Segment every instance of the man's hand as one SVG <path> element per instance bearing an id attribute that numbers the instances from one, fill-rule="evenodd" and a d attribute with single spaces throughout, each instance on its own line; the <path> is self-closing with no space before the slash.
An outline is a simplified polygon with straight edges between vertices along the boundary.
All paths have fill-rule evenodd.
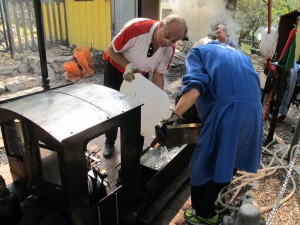
<path id="1" fill-rule="evenodd" d="M 155 129 L 156 139 L 155 139 L 158 143 L 163 144 L 167 138 L 167 125 L 175 125 L 179 123 L 180 124 L 182 119 L 180 116 L 173 112 L 172 113 L 168 118 L 162 120 L 162 121 L 155 125 Z M 152 144 L 155 145 L 155 143 Z"/>
<path id="2" fill-rule="evenodd" d="M 141 70 L 133 64 L 132 63 L 128 63 L 130 64 L 127 64 L 125 71 L 123 75 L 123 79 L 129 82 L 130 82 L 135 79 L 134 73 L 141 72 Z"/>
<path id="3" fill-rule="evenodd" d="M 173 124 L 178 122 L 178 120 L 182 120 L 182 117 L 181 117 L 175 113 L 173 111 L 172 114 L 167 118 L 162 120 L 161 123 L 169 124 Z"/>

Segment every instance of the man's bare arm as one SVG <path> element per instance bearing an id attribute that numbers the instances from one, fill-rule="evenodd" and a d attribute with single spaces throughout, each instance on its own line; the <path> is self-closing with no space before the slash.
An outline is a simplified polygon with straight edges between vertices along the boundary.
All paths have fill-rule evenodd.
<path id="1" fill-rule="evenodd" d="M 107 50 L 108 56 L 109 54 L 110 58 L 112 58 L 114 62 L 115 62 L 119 65 L 125 69 L 126 67 L 130 62 L 124 57 L 122 53 L 118 53 L 114 51 L 112 44 L 110 44 Z"/>
<path id="2" fill-rule="evenodd" d="M 174 113 L 180 116 L 188 110 L 196 101 L 200 95 L 200 93 L 198 89 L 191 89 L 182 96 L 176 106 L 174 110 Z"/>

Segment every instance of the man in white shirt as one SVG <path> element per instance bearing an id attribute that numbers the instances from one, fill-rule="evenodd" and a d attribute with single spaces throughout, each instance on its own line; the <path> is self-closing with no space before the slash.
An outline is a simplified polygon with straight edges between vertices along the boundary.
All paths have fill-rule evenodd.
<path id="1" fill-rule="evenodd" d="M 187 31 L 186 21 L 181 16 L 175 15 L 169 15 L 164 20 L 160 21 L 143 18 L 136 18 L 126 23 L 119 33 L 115 36 L 104 55 L 104 60 L 106 60 L 106 67 L 104 75 L 104 85 L 119 91 L 123 80 L 131 82 L 134 78 L 134 73 L 142 73 L 147 79 L 150 73 L 152 73 L 152 82 L 160 88 L 163 89 L 164 85 L 164 79 L 163 74 L 169 70 L 170 64 L 175 52 L 175 43 L 180 40 L 186 37 Z M 114 145 L 117 135 L 117 128 L 114 128 L 106 133 L 106 140 L 103 155 L 108 158 L 114 153 Z"/>

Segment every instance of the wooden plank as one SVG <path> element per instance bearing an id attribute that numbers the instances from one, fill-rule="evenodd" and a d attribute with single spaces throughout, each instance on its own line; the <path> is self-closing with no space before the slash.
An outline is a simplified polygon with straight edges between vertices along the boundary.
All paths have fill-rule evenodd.
<path id="1" fill-rule="evenodd" d="M 46 3 L 46 13 L 48 25 L 49 37 L 49 41 L 52 46 L 53 43 L 53 36 L 52 25 L 52 21 L 50 15 L 51 6 L 50 3 Z"/>
<path id="2" fill-rule="evenodd" d="M 82 45 L 86 45 L 95 49 L 102 50 L 106 50 L 111 40 L 111 25 L 110 0 L 99 0 L 80 2 L 75 2 L 71 0 L 66 0 L 67 18 L 67 26 L 69 37 L 69 41 L 77 46 Z"/>
<path id="3" fill-rule="evenodd" d="M 80 11 L 79 2 L 74 2 L 73 5 L 73 13 L 74 11 L 73 18 L 73 22 L 72 26 L 74 26 L 74 43 L 76 43 L 76 45 L 80 45 L 82 38 L 81 38 L 80 21 L 80 16 L 79 16 L 81 12 Z M 68 8 L 67 10 L 69 10 Z"/>
<path id="4" fill-rule="evenodd" d="M 175 195 L 168 203 L 160 213 L 154 219 L 150 224 L 151 225 L 164 224 L 175 225 L 186 225 L 187 223 L 185 222 L 184 215 L 184 211 L 187 209 L 192 209 L 191 203 L 190 192 L 190 187 L 187 182 L 186 184 L 185 184 L 181 187 Z"/>
<path id="5" fill-rule="evenodd" d="M 93 14 L 93 10 L 94 2 L 88 1 L 86 3 L 86 28 L 87 26 L 86 33 L 86 43 L 90 48 L 94 48 L 94 44 L 92 43 L 94 42 L 93 33 L 95 29 L 94 27 Z"/>
<path id="6" fill-rule="evenodd" d="M 159 13 L 160 1 L 156 0 L 157 1 L 149 0 L 142 0 L 140 1 L 141 7 L 141 11 L 139 16 L 141 17 L 148 18 L 156 20 L 160 19 L 159 18 Z"/>
<path id="7" fill-rule="evenodd" d="M 47 2 L 46 1 L 43 5 L 43 11 L 42 9 L 43 13 L 44 25 L 45 36 L 48 37 L 48 40 L 51 45 L 53 43 L 52 36 L 51 26 L 49 10 L 49 6 Z"/>
<path id="8" fill-rule="evenodd" d="M 4 5 L 3 4 L 4 12 L 6 12 L 7 27 L 9 35 L 8 36 L 9 43 L 11 44 L 11 52 L 12 54 L 12 50 L 16 50 L 16 46 L 13 38 L 12 25 L 11 27 L 12 22 L 10 13 L 10 7 L 9 2 L 3 1 Z"/>
<path id="9" fill-rule="evenodd" d="M 107 19 L 106 10 L 106 6 L 105 8 L 106 2 L 103 0 L 99 0 L 100 2 L 99 13 L 98 11 L 99 15 L 98 14 L 99 18 L 99 29 L 103 30 L 104 31 L 106 27 L 106 17 Z M 104 44 L 106 41 L 105 35 L 104 32 L 100 32 L 99 35 L 99 44 L 100 46 Z"/>
<path id="10" fill-rule="evenodd" d="M 63 24 L 62 23 L 62 16 L 61 7 L 60 0 L 55 0 L 54 4 L 55 4 L 56 17 L 56 21 L 58 29 L 57 28 L 58 35 L 58 39 L 59 41 L 63 41 L 62 28 L 65 25 Z"/>
<path id="11" fill-rule="evenodd" d="M 105 4 L 105 26 L 104 30 L 105 38 L 103 42 L 100 46 L 102 49 L 106 49 L 110 43 L 112 39 L 112 33 L 111 22 L 112 18 L 111 13 L 111 8 L 110 1 L 106 0 L 104 0 Z"/>
<path id="12" fill-rule="evenodd" d="M 93 21 L 93 25 L 92 27 L 93 31 L 92 35 L 93 43 L 93 48 L 96 49 L 100 49 L 100 40 L 101 42 L 100 32 L 101 28 L 100 27 L 100 1 L 102 0 L 98 0 L 94 2 L 92 12 L 92 16 L 91 20 Z"/>
<path id="13" fill-rule="evenodd" d="M 22 25 L 23 33 L 25 41 L 25 49 L 29 49 L 28 36 L 27 38 L 28 33 L 27 35 L 27 29 L 25 16 L 24 11 L 24 0 L 21 0 L 19 3 L 20 5 L 22 21 Z"/>
<path id="14" fill-rule="evenodd" d="M 67 32 L 69 39 L 70 44 L 74 44 L 75 42 L 75 34 L 74 19 L 74 15 L 73 4 L 74 4 L 72 0 L 66 0 L 66 6 L 65 4 L 66 12 L 66 16 L 67 28 Z"/>
<path id="15" fill-rule="evenodd" d="M 11 2 L 12 6 L 13 14 L 16 27 L 17 36 L 18 40 L 18 46 L 20 50 L 23 50 L 22 39 L 21 41 L 20 31 L 20 27 L 19 20 L 17 16 L 17 5 L 15 0 L 12 0 Z"/>
<path id="16" fill-rule="evenodd" d="M 80 37 L 80 41 L 77 43 L 82 46 L 83 45 L 87 45 L 86 41 L 87 37 L 87 22 L 86 2 L 82 1 L 81 1 L 79 2 L 78 3 L 78 8 L 79 12 L 77 16 L 78 18 L 79 16 L 79 23 L 77 25 L 79 28 Z"/>
<path id="17" fill-rule="evenodd" d="M 50 2 L 49 5 L 50 3 L 51 13 L 52 11 L 51 22 L 51 27 L 53 31 L 56 42 L 57 41 L 60 39 L 58 39 L 57 26 L 57 21 L 56 14 L 57 16 L 56 11 L 56 6 L 55 2 Z"/>
<path id="18" fill-rule="evenodd" d="M 28 13 L 29 28 L 30 32 L 31 42 L 31 47 L 34 48 L 36 47 L 36 44 L 34 38 L 33 28 L 33 24 L 36 24 L 34 23 L 36 22 L 31 20 L 35 18 L 33 16 L 32 18 L 31 10 L 32 6 L 31 8 L 31 3 L 28 1 L 24 2 L 26 3 L 26 10 Z"/>
<path id="19" fill-rule="evenodd" d="M 66 3 L 66 17 L 67 27 L 67 31 L 69 38 L 70 44 L 75 44 L 75 34 L 74 17 L 74 10 L 73 8 L 74 2 L 70 0 L 67 0 Z"/>
<path id="20" fill-rule="evenodd" d="M 61 2 L 59 6 L 60 12 L 61 23 L 61 27 L 62 31 L 61 30 L 62 39 L 60 40 L 65 40 L 69 41 L 68 38 L 67 26 L 66 15 L 65 6 L 65 2 Z"/>

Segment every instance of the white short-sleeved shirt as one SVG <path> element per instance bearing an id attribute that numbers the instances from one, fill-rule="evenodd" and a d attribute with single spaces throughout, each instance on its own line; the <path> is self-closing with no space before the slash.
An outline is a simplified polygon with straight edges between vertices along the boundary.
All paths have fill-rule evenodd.
<path id="1" fill-rule="evenodd" d="M 147 57 L 148 50 L 150 45 L 153 34 L 155 30 L 159 23 L 159 21 L 142 18 L 136 18 L 126 23 L 122 29 L 113 39 L 112 44 L 115 52 L 119 52 L 123 54 L 126 59 L 141 69 L 144 73 L 152 72 L 156 69 L 160 73 L 164 73 L 168 71 L 171 60 L 175 52 L 175 45 L 167 47 L 159 47 L 155 53 L 151 57 Z M 109 59 L 112 64 L 122 72 L 124 72 L 124 68 L 121 67 L 117 64 L 111 59 Z"/>

